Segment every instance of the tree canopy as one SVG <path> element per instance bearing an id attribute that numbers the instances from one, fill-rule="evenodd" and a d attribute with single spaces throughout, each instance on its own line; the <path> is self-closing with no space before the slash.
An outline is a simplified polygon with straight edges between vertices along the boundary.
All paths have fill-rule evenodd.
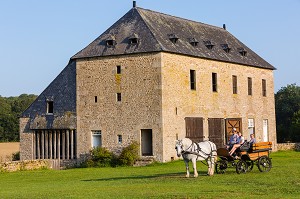
<path id="1" fill-rule="evenodd" d="M 19 119 L 18 119 L 20 115 L 37 97 L 36 95 L 30 94 L 31 95 L 25 94 L 23 94 L 17 97 L 1 97 L 0 95 L 0 142 L 8 142 L 19 141 Z"/>
<path id="2" fill-rule="evenodd" d="M 295 84 L 291 84 L 281 88 L 275 95 L 275 107 L 276 113 L 277 141 L 279 142 L 284 142 L 289 141 L 296 142 L 300 142 L 300 87 Z"/>

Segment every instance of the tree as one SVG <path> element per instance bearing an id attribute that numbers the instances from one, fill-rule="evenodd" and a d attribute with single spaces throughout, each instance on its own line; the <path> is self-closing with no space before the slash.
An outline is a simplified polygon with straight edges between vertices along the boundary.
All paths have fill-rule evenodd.
<path id="1" fill-rule="evenodd" d="M 299 142 L 300 140 L 300 87 L 295 84 L 291 84 L 281 88 L 275 95 L 275 108 L 276 112 L 277 134 L 277 141 L 280 142 L 291 141 L 295 142 Z"/>
<path id="2" fill-rule="evenodd" d="M 19 141 L 19 117 L 22 112 L 35 100 L 37 96 L 35 95 L 31 95 L 23 94 L 18 97 L 8 97 L 8 98 L 0 96 L 0 142 L 4 142 Z"/>

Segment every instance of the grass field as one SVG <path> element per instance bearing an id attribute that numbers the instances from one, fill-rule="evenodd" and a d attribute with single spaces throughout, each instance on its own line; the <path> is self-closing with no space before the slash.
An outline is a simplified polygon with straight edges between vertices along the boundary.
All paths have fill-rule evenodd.
<path id="1" fill-rule="evenodd" d="M 0 162 L 12 161 L 11 160 L 13 152 L 14 153 L 18 152 L 20 150 L 19 148 L 19 144 L 20 146 L 19 142 L 10 142 L 8 143 L 0 143 Z"/>
<path id="2" fill-rule="evenodd" d="M 11 173 L 0 173 L 0 198 L 132 198 L 228 198 L 299 198 L 300 194 L 300 152 L 290 151 L 271 153 L 273 168 L 267 173 L 260 173 L 256 165 L 250 173 L 242 174 L 237 174 L 232 167 L 224 174 L 216 174 L 213 176 L 206 176 L 206 166 L 200 163 L 197 164 L 199 173 L 199 178 L 185 178 L 185 170 L 183 161 L 176 161 L 163 164 L 159 164 L 143 167 L 94 168 L 82 169 L 83 168 L 57 171 L 53 170 L 24 171 Z"/>

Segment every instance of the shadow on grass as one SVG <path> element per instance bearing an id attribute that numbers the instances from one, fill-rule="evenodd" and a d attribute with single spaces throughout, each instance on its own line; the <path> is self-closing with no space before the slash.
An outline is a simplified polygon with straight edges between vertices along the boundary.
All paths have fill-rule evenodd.
<path id="1" fill-rule="evenodd" d="M 123 180 L 140 179 L 144 179 L 161 178 L 176 178 L 180 179 L 184 178 L 188 179 L 185 177 L 186 173 L 184 172 L 179 172 L 175 173 L 162 174 L 150 175 L 146 175 L 128 176 L 121 177 L 103 178 L 93 179 L 81 180 L 86 182 L 93 181 L 106 181 Z M 205 172 L 199 172 L 198 170 L 199 177 L 203 176 L 207 176 L 207 173 Z M 190 178 L 193 178 L 193 173 L 191 173 Z"/>

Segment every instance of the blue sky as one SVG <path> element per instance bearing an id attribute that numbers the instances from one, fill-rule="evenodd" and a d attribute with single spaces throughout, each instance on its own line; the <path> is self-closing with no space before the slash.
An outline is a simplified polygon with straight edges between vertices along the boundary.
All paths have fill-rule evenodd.
<path id="1" fill-rule="evenodd" d="M 71 56 L 72 56 L 90 43 L 132 8 L 132 0 L 43 0 L 0 0 L 0 95 L 5 97 L 12 96 L 17 96 L 24 93 L 31 94 L 40 94 L 62 70 L 67 64 Z M 288 84 L 295 83 L 300 86 L 300 64 L 298 60 L 300 56 L 300 0 L 253 0 L 249 1 L 231 0 L 154 0 L 137 0 L 137 6 L 148 9 L 221 27 L 225 23 L 228 31 L 253 50 L 277 69 L 274 73 L 275 79 L 275 92 Z"/>

